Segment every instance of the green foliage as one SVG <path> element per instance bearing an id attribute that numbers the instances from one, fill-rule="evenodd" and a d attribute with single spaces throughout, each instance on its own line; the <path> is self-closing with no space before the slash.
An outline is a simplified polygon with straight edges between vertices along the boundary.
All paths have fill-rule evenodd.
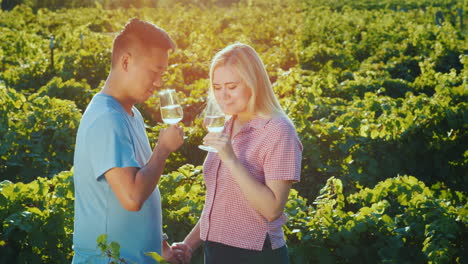
<path id="1" fill-rule="evenodd" d="M 192 229 L 198 221 L 202 212 L 205 198 L 205 186 L 203 180 L 202 167 L 187 164 L 172 172 L 161 177 L 159 187 L 162 194 L 161 200 L 162 204 L 163 227 L 164 231 L 173 242 L 183 241 L 185 237 Z M 193 257 L 194 263 L 202 263 L 202 254 L 201 250 L 197 250 Z"/>
<path id="2" fill-rule="evenodd" d="M 368 10 L 385 9 L 389 9 L 395 11 L 400 11 L 405 12 L 409 10 L 416 9 L 423 9 L 430 7 L 440 7 L 446 9 L 456 6 L 461 6 L 461 2 L 454 0 L 438 0 L 434 1 L 428 0 L 381 0 L 383 1 L 365 0 L 356 1 L 348 0 L 331 0 L 324 4 L 323 1 L 317 0 L 305 0 L 304 2 L 311 7 L 322 7 L 325 5 L 330 8 L 336 11 L 342 11 L 343 9 L 350 8 L 357 10 Z"/>
<path id="3" fill-rule="evenodd" d="M 0 86 L 0 97 L 6 104 L 1 107 L 2 116 L 0 124 L 0 139 L 2 143 L 0 147 L 0 173 L 7 179 L 15 181 L 30 181 L 39 176 L 51 176 L 59 172 L 71 168 L 76 131 L 81 114 L 72 101 L 56 99 L 47 96 L 39 97 L 37 93 L 26 97 L 22 94 L 10 89 Z"/>
<path id="4" fill-rule="evenodd" d="M 335 176 L 341 179 L 350 193 L 360 186 L 373 187 L 377 182 L 399 174 L 413 175 L 431 185 L 441 180 L 451 188 L 466 191 L 466 174 L 468 161 L 466 157 L 467 127 L 467 99 L 468 91 L 466 34 L 458 24 L 448 23 L 437 24 L 434 20 L 437 12 L 449 13 L 462 6 L 453 1 L 332 1 L 325 4 L 321 1 L 306 1 L 306 20 L 302 38 L 303 49 L 300 55 L 300 67 L 291 69 L 279 80 L 282 94 L 286 95 L 282 102 L 294 120 L 304 146 L 303 172 L 305 184 L 297 188 L 301 194 L 313 199 L 329 177 Z"/>
<path id="5" fill-rule="evenodd" d="M 73 208 L 73 200 L 74 202 L 72 172 L 64 171 L 51 179 L 39 178 L 29 184 L 15 183 L 5 180 L 0 183 L 0 263 L 63 263 L 70 262 L 72 254 Z"/>
<path id="6" fill-rule="evenodd" d="M 103 235 L 98 236 L 97 241 L 96 239 L 97 246 L 101 251 L 103 257 L 109 259 L 108 263 L 113 264 L 126 264 L 128 263 L 125 259 L 120 257 L 120 244 L 117 242 L 113 241 L 109 243 L 108 243 L 106 234 L 101 234 Z"/>
<path id="7" fill-rule="evenodd" d="M 431 96 L 407 93 L 404 98 L 394 98 L 369 92 L 365 94 L 363 99 L 357 98 L 351 101 L 330 97 L 316 97 L 317 91 L 313 85 L 308 93 L 301 89 L 293 95 L 294 100 L 288 99 L 283 100 L 295 123 L 304 146 L 303 175 L 313 175 L 304 179 L 307 184 L 298 188 L 310 197 L 314 195 L 327 178 L 334 176 L 340 177 L 348 187 L 363 185 L 371 187 L 380 181 L 400 173 L 412 174 L 430 184 L 443 180 L 451 188 L 466 191 L 466 182 L 467 160 L 465 155 L 467 138 L 467 103 L 455 98 L 466 98 L 468 90 L 464 89 L 462 85 L 452 88 L 445 87 Z M 455 96 L 447 96 L 447 94 L 458 94 Z"/>
<path id="8" fill-rule="evenodd" d="M 155 252 L 147 252 L 149 253 L 144 253 L 149 256 L 155 260 L 159 263 L 161 264 L 165 264 L 170 263 L 166 261 L 162 256 Z"/>
<path id="9" fill-rule="evenodd" d="M 215 5 L 230 5 L 241 1 L 238 0 L 111 0 L 70 0 L 1 0 L 1 9 L 6 10 L 12 10 L 16 5 L 23 4 L 35 9 L 46 8 L 53 10 L 67 8 L 90 7 L 101 6 L 107 8 L 125 8 L 136 7 L 134 8 L 148 7 L 167 6 L 175 4 L 190 5 L 207 7 Z"/>
<path id="10" fill-rule="evenodd" d="M 161 193 L 164 193 L 162 200 L 164 230 L 169 236 L 175 240 L 183 240 L 195 224 L 197 223 L 202 210 L 205 197 L 205 186 L 203 181 L 202 166 L 195 166 L 188 164 L 168 174 L 164 174 L 161 178 L 159 183 Z"/>
<path id="11" fill-rule="evenodd" d="M 78 108 L 83 112 L 97 90 L 91 89 L 89 84 L 84 79 L 80 82 L 73 79 L 64 82 L 60 77 L 54 77 L 51 81 L 44 86 L 40 88 L 37 94 L 40 96 L 45 96 L 54 97 L 67 100 L 74 101 Z"/>
<path id="12" fill-rule="evenodd" d="M 0 235 L 0 263 L 63 263 L 71 261 L 72 253 L 72 239 L 74 204 L 73 185 L 73 171 L 64 171 L 50 179 L 39 178 L 27 184 L 7 181 L 0 182 Z M 162 176 L 159 185 L 162 202 L 164 230 L 174 242 L 181 241 L 197 222 L 203 207 L 205 190 L 200 166 L 196 167 L 188 164 L 179 168 L 178 170 Z M 120 259 L 120 247 L 117 241 L 108 242 L 105 234 L 97 238 L 98 247 L 107 257 L 116 263 L 126 263 L 124 259 Z M 201 254 L 199 250 L 193 258 L 201 263 Z M 151 253 L 153 258 L 155 253 Z"/>
<path id="13" fill-rule="evenodd" d="M 291 219 L 284 228 L 289 247 L 292 263 L 306 263 L 313 261 L 320 263 L 355 263 L 359 260 L 368 263 L 381 263 L 385 262 L 398 263 L 463 263 L 467 260 L 465 255 L 466 245 L 460 242 L 467 235 L 468 215 L 467 199 L 464 193 L 450 190 L 440 183 L 429 188 L 422 182 L 411 176 L 402 176 L 381 181 L 373 188 L 366 188 L 350 195 L 345 195 L 342 181 L 331 177 L 312 205 L 292 188 L 285 210 Z M 38 263 L 60 263 L 69 262 L 71 257 L 71 232 L 73 225 L 73 191 L 72 172 L 64 172 L 51 179 L 40 178 L 28 184 L 18 183 L 14 184 L 6 181 L 0 183 L 0 219 L 3 224 L 0 233 L 0 255 L 2 262 L 15 263 L 33 262 Z M 162 194 L 162 201 L 164 229 L 173 241 L 181 241 L 199 219 L 203 206 L 205 191 L 200 167 L 186 165 L 173 172 L 162 176 L 159 187 Z M 103 253 L 116 263 L 126 263 L 120 257 L 118 242 L 107 243 L 105 236 L 97 237 L 99 247 Z M 201 252 L 196 251 L 194 263 L 202 263 Z"/>
<path id="14" fill-rule="evenodd" d="M 101 7 L 92 8 L 68 9 L 56 12 L 45 9 L 38 9 L 36 14 L 29 6 L 21 5 L 8 12 L 2 12 L 0 23 L 6 34 L 0 35 L 2 52 L 0 78 L 8 88 L 12 88 L 24 94 L 36 93 L 40 96 L 46 96 L 73 100 L 79 109 L 83 110 L 91 95 L 100 88 L 109 71 L 110 63 L 110 50 L 114 36 L 131 17 L 139 17 L 150 21 L 166 29 L 175 40 L 179 49 L 170 55 L 171 64 L 168 70 L 166 85 L 181 92 L 183 98 L 184 116 L 183 122 L 187 128 L 186 133 L 189 138 L 181 151 L 171 156 L 166 171 L 174 170 L 186 163 L 198 165 L 202 163 L 205 153 L 197 148 L 206 132 L 201 125 L 200 114 L 204 107 L 208 85 L 207 79 L 210 60 L 214 53 L 229 43 L 241 41 L 253 44 L 261 52 L 273 81 L 277 78 L 277 68 L 286 69 L 298 63 L 299 45 L 297 27 L 301 22 L 301 15 L 289 17 L 289 13 L 299 14 L 299 7 L 293 5 L 279 4 L 271 7 L 271 13 L 280 14 L 268 17 L 261 5 L 255 6 L 240 5 L 230 9 L 214 6 L 210 16 L 206 16 L 206 8 L 194 5 L 188 7 L 173 5 L 158 10 L 150 9 L 105 10 Z M 155 144 L 161 121 L 157 100 L 151 100 L 139 106 L 149 127 L 150 143 Z M 268 27 L 245 30 L 243 25 L 259 24 L 267 18 L 269 22 Z M 54 62 L 52 67 L 50 42 L 50 36 L 54 36 Z M 292 21 L 288 26 L 276 26 L 286 20 Z M 72 151 L 73 143 L 70 142 L 68 151 Z M 72 166 L 69 162 L 62 170 Z"/>
<path id="15" fill-rule="evenodd" d="M 120 244 L 117 242 L 113 241 L 109 243 L 108 243 L 106 234 L 99 235 L 96 241 L 98 245 L 98 247 L 101 251 L 103 255 L 104 256 L 108 258 L 110 264 L 125 264 L 129 263 L 125 259 L 120 257 Z M 160 264 L 165 264 L 169 263 L 162 256 L 155 252 L 146 252 L 145 254 L 150 257 L 156 261 Z"/>
<path id="16" fill-rule="evenodd" d="M 281 104 L 294 122 L 304 147 L 301 182 L 293 186 L 285 211 L 291 218 L 285 227 L 292 263 L 466 263 L 467 212 L 466 203 L 468 160 L 467 144 L 468 140 L 468 48 L 462 18 L 467 12 L 461 1 L 450 0 L 318 1 L 214 1 L 157 1 L 158 8 L 104 9 L 122 6 L 149 6 L 147 1 L 80 1 L 3 1 L 1 7 L 9 6 L 10 11 L 0 10 L 0 163 L 1 178 L 32 183 L 0 182 L 0 263 L 58 263 L 71 262 L 72 196 L 57 196 L 58 189 L 72 191 L 71 173 L 65 172 L 48 180 L 36 176 L 49 176 L 71 168 L 76 129 L 82 112 L 93 94 L 99 90 L 110 69 L 110 50 L 114 36 L 131 17 L 139 17 L 165 28 L 176 41 L 178 48 L 171 54 L 165 88 L 175 88 L 183 100 L 184 118 L 182 122 L 188 139 L 178 152 L 171 154 L 159 186 L 162 194 L 164 228 L 172 241 L 181 241 L 199 219 L 205 192 L 200 165 L 207 154 L 197 148 L 206 132 L 201 125 L 200 114 L 206 102 L 210 59 L 219 50 L 232 42 L 244 42 L 252 45 L 261 55 Z M 150 141 L 153 146 L 162 127 L 158 99 L 153 98 L 138 106 L 145 118 Z M 118 259 L 117 242 L 102 249 Z M 195 263 L 202 263 L 201 252 L 197 251 Z M 108 243 L 101 237 L 102 247 Z M 61 7 L 72 8 L 50 11 Z"/>
<path id="17" fill-rule="evenodd" d="M 308 262 L 327 263 L 463 263 L 467 261 L 465 253 L 466 244 L 462 242 L 467 233 L 467 203 L 466 196 L 459 192 L 449 192 L 437 193 L 441 186 L 427 187 L 422 182 L 411 176 L 400 176 L 382 181 L 372 189 L 367 188 L 346 197 L 343 192 L 343 186 L 340 180 L 335 178 L 329 179 L 312 206 L 307 207 L 304 202 L 297 198 L 288 202 L 287 207 L 290 211 L 294 206 L 295 218 L 286 228 L 293 263 L 302 263 L 305 258 Z"/>

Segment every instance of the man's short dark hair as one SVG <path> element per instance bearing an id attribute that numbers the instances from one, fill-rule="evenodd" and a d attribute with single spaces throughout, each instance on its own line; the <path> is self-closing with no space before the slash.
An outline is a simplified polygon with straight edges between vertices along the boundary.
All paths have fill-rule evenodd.
<path id="1" fill-rule="evenodd" d="M 112 57 L 112 67 L 118 61 L 119 57 L 123 51 L 127 50 L 131 45 L 137 45 L 145 50 L 147 50 L 152 47 L 160 48 L 166 50 L 175 50 L 176 46 L 175 42 L 171 38 L 166 31 L 159 27 L 151 23 L 141 20 L 137 18 L 133 18 L 126 24 L 124 28 L 114 40 L 113 44 Z"/>

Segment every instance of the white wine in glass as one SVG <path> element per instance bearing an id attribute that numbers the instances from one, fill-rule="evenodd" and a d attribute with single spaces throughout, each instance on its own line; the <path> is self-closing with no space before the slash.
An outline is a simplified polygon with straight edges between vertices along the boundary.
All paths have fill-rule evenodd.
<path id="1" fill-rule="evenodd" d="M 181 121 L 183 117 L 183 110 L 180 104 L 176 91 L 173 89 L 167 89 L 159 92 L 160 104 L 161 116 L 164 123 L 169 124 L 175 124 Z"/>
<path id="2" fill-rule="evenodd" d="M 204 124 L 209 132 L 223 132 L 226 117 L 222 110 L 214 99 L 210 99 L 209 101 L 208 99 L 207 105 L 205 111 Z M 206 151 L 211 152 L 218 152 L 215 148 L 208 146 L 203 145 L 199 145 L 199 148 Z"/>
<path id="3" fill-rule="evenodd" d="M 175 124 L 181 121 L 183 117 L 183 111 L 181 106 L 179 105 L 168 105 L 170 106 L 161 107 L 161 114 L 163 122 L 167 124 Z"/>
<path id="4" fill-rule="evenodd" d="M 215 116 L 205 116 L 204 120 L 204 124 L 205 124 L 208 131 L 211 132 L 222 132 L 224 128 L 225 116 L 223 115 L 217 115 Z"/>

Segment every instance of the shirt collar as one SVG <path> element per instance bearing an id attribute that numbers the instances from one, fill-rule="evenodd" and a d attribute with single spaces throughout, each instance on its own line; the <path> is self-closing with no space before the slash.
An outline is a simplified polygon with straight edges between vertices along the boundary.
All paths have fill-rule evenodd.
<path id="1" fill-rule="evenodd" d="M 257 129 L 265 127 L 265 126 L 271 119 L 272 118 L 266 119 L 262 118 L 258 116 L 256 116 L 246 124 L 246 127 L 249 127 Z"/>
<path id="2" fill-rule="evenodd" d="M 265 119 L 259 116 L 255 116 L 254 118 L 247 122 L 241 130 L 242 131 L 252 129 L 250 128 L 259 129 L 265 127 L 265 126 L 271 119 L 272 118 L 266 119 Z M 228 123 L 227 127 L 229 132 L 232 129 L 236 116 L 232 116 L 228 122 Z"/>

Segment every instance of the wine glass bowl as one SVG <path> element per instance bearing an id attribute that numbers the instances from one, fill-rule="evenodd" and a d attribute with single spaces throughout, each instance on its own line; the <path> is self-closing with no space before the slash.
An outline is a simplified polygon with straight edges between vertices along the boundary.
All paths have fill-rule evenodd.
<path id="1" fill-rule="evenodd" d="M 212 100 L 208 100 L 207 105 L 205 110 L 204 121 L 204 125 L 209 132 L 223 132 L 226 117 L 222 110 L 215 100 L 211 99 Z M 215 148 L 208 146 L 203 145 L 199 145 L 199 148 L 206 151 L 211 152 L 218 152 Z"/>
<path id="2" fill-rule="evenodd" d="M 183 117 L 183 110 L 180 103 L 177 93 L 174 89 L 168 89 L 160 91 L 158 94 L 160 101 L 160 105 L 161 117 L 164 123 L 169 124 L 175 124 L 181 121 Z"/>

